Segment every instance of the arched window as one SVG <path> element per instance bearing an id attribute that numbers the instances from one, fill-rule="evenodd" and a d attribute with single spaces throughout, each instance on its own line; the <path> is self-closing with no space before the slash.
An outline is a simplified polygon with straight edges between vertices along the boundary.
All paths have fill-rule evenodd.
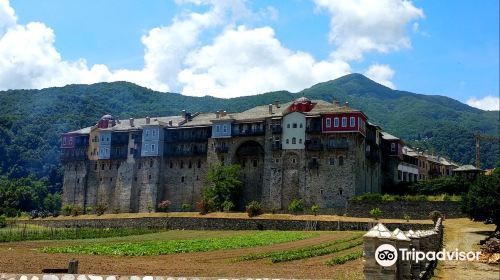
<path id="1" fill-rule="evenodd" d="M 338 194 L 341 195 L 342 195 L 343 190 L 341 189 L 343 188 L 339 188 L 338 190 Z"/>
<path id="2" fill-rule="evenodd" d="M 302 140 L 303 139 L 299 138 L 299 144 L 302 144 Z"/>
<path id="3" fill-rule="evenodd" d="M 296 139 L 294 136 L 292 139 L 292 144 L 296 144 Z"/>
<path id="4" fill-rule="evenodd" d="M 339 156 L 338 161 L 339 166 L 342 166 L 343 164 L 343 159 L 344 161 L 343 156 Z"/>

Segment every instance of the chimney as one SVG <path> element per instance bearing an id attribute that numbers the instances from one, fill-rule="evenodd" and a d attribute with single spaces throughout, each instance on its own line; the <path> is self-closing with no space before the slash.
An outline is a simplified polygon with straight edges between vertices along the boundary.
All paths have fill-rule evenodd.
<path id="1" fill-rule="evenodd" d="M 223 113 L 225 117 L 227 115 L 227 111 L 224 110 Z"/>
<path id="2" fill-rule="evenodd" d="M 269 114 L 273 114 L 273 104 L 270 104 L 268 105 L 269 109 Z"/>
<path id="3" fill-rule="evenodd" d="M 146 117 L 146 124 L 150 124 L 150 117 Z"/>
<path id="4" fill-rule="evenodd" d="M 226 112 L 222 109 L 219 109 L 218 114 L 219 112 L 219 117 L 221 118 L 225 116 L 224 112 Z"/>
<path id="5" fill-rule="evenodd" d="M 279 100 L 275 100 L 274 103 L 274 104 L 276 108 L 280 108 L 280 104 Z"/>
<path id="6" fill-rule="evenodd" d="M 345 107 L 349 107 L 349 102 L 346 101 L 345 103 Z"/>
<path id="7" fill-rule="evenodd" d="M 171 126 L 172 126 L 172 120 L 169 120 L 168 125 Z"/>
<path id="8" fill-rule="evenodd" d="M 217 120 L 220 116 L 220 112 L 218 111 L 215 112 L 216 118 Z"/>
<path id="9" fill-rule="evenodd" d="M 186 110 L 182 110 L 181 112 L 181 116 L 184 118 L 186 118 Z"/>
<path id="10" fill-rule="evenodd" d="M 340 102 L 338 100 L 334 100 L 336 101 L 334 102 L 336 106 L 336 107 L 340 107 Z"/>
<path id="11" fill-rule="evenodd" d="M 134 118 L 130 118 L 129 121 L 131 127 L 134 127 Z"/>

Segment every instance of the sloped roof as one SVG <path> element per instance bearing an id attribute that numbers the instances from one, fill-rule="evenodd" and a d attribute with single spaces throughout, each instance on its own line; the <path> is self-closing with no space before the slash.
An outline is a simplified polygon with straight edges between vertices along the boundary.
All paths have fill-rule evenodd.
<path id="1" fill-rule="evenodd" d="M 399 140 L 401 139 L 388 133 L 384 131 L 382 131 L 381 134 L 382 134 L 382 138 L 386 140 Z"/>
<path id="2" fill-rule="evenodd" d="M 453 170 L 453 172 L 457 172 L 474 171 L 481 171 L 483 170 L 479 169 L 472 165 L 463 165 Z"/>

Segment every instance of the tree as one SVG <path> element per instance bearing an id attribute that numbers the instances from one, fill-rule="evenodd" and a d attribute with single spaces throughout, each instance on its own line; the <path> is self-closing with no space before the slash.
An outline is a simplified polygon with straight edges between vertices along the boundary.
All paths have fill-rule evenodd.
<path id="1" fill-rule="evenodd" d="M 241 167 L 238 165 L 233 165 L 225 166 L 221 164 L 211 165 L 207 173 L 207 184 L 203 190 L 202 196 L 203 200 L 216 210 L 219 211 L 223 211 L 223 204 L 225 201 L 229 201 L 236 205 L 236 202 L 241 190 L 242 183 L 240 177 Z"/>
<path id="2" fill-rule="evenodd" d="M 497 167 L 491 176 L 482 175 L 478 177 L 471 187 L 468 193 L 462 200 L 462 207 L 464 211 L 471 219 L 483 221 L 490 219 L 497 227 L 497 232 L 500 228 L 500 176 L 499 167 Z"/>

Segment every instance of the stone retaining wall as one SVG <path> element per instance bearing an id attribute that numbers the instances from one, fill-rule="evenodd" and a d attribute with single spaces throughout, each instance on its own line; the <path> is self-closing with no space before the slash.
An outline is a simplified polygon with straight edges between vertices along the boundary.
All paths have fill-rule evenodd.
<path id="1" fill-rule="evenodd" d="M 145 217 L 143 218 L 128 218 L 106 219 L 80 219 L 58 220 L 27 220 L 18 222 L 36 224 L 52 227 L 81 227 L 114 228 L 124 227 L 135 228 L 159 228 L 177 230 L 283 230 L 356 230 L 369 231 L 377 222 L 330 221 L 314 221 L 292 220 L 259 219 L 217 218 L 185 217 Z M 433 225 L 429 224 L 390 223 L 385 224 L 392 229 L 399 228 L 403 230 L 416 229 L 427 229 Z"/>
<path id="2" fill-rule="evenodd" d="M 237 280 L 240 278 L 228 278 L 206 277 L 179 277 L 157 276 L 129 276 L 107 275 L 100 275 L 66 274 L 12 274 L 0 273 L 0 280 L 189 280 L 213 280 L 217 279 L 232 280 Z M 271 278 L 241 278 L 247 280 L 271 280 Z M 273 280 L 277 278 L 272 278 Z"/>
<path id="3" fill-rule="evenodd" d="M 459 218 L 467 216 L 461 212 L 461 202 L 443 201 L 438 201 L 432 202 L 428 201 L 418 202 L 405 201 L 383 202 L 372 202 L 366 201 L 356 202 L 352 201 L 348 203 L 346 214 L 347 216 L 356 217 L 369 217 L 369 210 L 379 207 L 382 212 L 381 218 L 403 219 L 405 214 L 409 215 L 413 219 L 427 219 L 430 212 L 435 210 L 440 212 L 447 218 Z"/>

